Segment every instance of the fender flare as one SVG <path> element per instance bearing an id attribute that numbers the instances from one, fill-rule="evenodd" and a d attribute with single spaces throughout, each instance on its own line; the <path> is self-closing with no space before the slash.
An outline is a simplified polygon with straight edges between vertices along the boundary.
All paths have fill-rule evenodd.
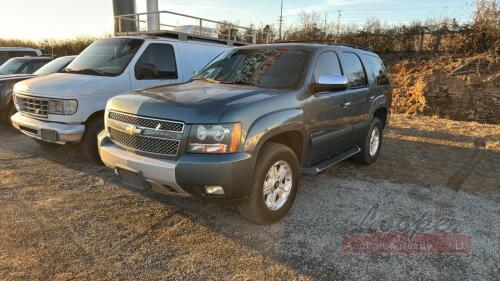
<path id="1" fill-rule="evenodd" d="M 301 134 L 303 146 L 303 153 L 305 153 L 305 148 L 307 145 L 307 137 L 306 128 L 302 120 L 303 112 L 301 109 L 294 108 L 292 109 L 286 109 L 270 113 L 259 118 L 250 126 L 245 139 L 244 147 L 244 151 L 258 153 L 264 143 L 273 137 L 283 133 L 295 131 Z"/>
<path id="2" fill-rule="evenodd" d="M 376 97 L 371 104 L 369 114 L 369 120 L 367 121 L 371 122 L 373 118 L 376 111 L 381 108 L 385 108 L 388 110 L 387 105 L 386 107 L 387 101 L 387 99 L 385 95 L 381 95 L 381 96 Z"/>

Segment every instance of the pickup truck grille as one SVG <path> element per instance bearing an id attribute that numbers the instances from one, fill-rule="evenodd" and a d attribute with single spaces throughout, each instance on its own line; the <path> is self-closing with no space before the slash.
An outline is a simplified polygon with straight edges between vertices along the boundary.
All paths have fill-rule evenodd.
<path id="1" fill-rule="evenodd" d="M 180 122 L 161 120 L 143 117 L 126 114 L 110 111 L 108 118 L 114 120 L 124 123 L 128 124 L 137 125 L 143 127 L 161 130 L 182 133 L 184 129 L 184 124 Z"/>
<path id="2" fill-rule="evenodd" d="M 156 138 L 141 136 L 132 136 L 124 132 L 115 129 L 110 127 L 108 128 L 110 137 L 112 141 L 119 145 L 123 146 L 144 152 L 165 155 L 169 156 L 173 156 L 177 155 L 179 149 L 180 141 L 176 140 L 172 140 L 166 139 Z"/>
<path id="3" fill-rule="evenodd" d="M 21 112 L 26 113 L 37 116 L 46 118 L 48 115 L 48 99 L 29 96 L 19 95 L 20 94 L 15 94 L 16 100 L 16 102 Z"/>

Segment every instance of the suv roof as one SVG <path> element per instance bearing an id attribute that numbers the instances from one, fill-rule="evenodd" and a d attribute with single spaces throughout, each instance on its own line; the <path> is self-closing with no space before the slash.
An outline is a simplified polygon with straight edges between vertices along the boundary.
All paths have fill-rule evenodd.
<path id="1" fill-rule="evenodd" d="M 53 59 L 50 57 L 40 57 L 42 56 L 35 57 L 31 57 L 28 56 L 24 57 L 15 57 L 10 59 L 10 60 L 14 60 L 31 61 L 44 61 L 46 60 L 49 61 Z"/>
<path id="2" fill-rule="evenodd" d="M 244 46 L 239 48 L 245 49 L 260 48 L 267 48 L 271 47 L 278 48 L 289 48 L 309 50 L 313 51 L 320 49 L 328 49 L 337 48 L 350 49 L 370 53 L 376 55 L 375 53 L 368 49 L 360 47 L 344 44 L 340 44 L 334 43 L 336 44 L 316 43 L 302 43 L 290 42 L 288 43 L 276 43 L 270 44 L 254 45 Z"/>
<path id="3" fill-rule="evenodd" d="M 0 51 L 41 51 L 40 49 L 27 47 L 0 47 Z"/>

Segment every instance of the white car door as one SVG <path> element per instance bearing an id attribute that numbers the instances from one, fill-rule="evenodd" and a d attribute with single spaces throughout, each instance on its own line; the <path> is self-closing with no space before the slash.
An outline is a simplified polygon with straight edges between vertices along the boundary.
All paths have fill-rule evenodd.
<path id="1" fill-rule="evenodd" d="M 151 42 L 146 48 L 132 67 L 130 72 L 132 88 L 135 89 L 140 89 L 163 85 L 178 83 L 183 81 L 183 72 L 180 70 L 179 59 L 177 59 L 177 54 L 175 46 L 169 43 L 157 42 Z"/>

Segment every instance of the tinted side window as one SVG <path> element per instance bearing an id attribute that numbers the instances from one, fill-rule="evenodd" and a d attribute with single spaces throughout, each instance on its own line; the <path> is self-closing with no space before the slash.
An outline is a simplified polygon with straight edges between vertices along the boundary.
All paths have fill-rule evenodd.
<path id="1" fill-rule="evenodd" d="M 344 66 L 346 70 L 350 85 L 351 88 L 363 87 L 367 85 L 367 79 L 364 68 L 359 57 L 355 54 L 346 52 L 343 53 L 345 65 Z"/>
<path id="2" fill-rule="evenodd" d="M 151 44 L 146 49 L 137 63 L 135 67 L 135 75 L 138 80 L 163 79 L 177 79 L 178 77 L 177 69 L 174 50 L 172 45 L 164 44 Z"/>
<path id="3" fill-rule="evenodd" d="M 10 58 L 9 55 L 9 53 L 7 52 L 0 52 L 0 65 L 2 64 Z"/>
<path id="4" fill-rule="evenodd" d="M 377 57 L 369 55 L 364 56 L 368 64 L 369 68 L 374 80 L 377 85 L 385 85 L 389 84 L 389 80 L 385 69 L 383 65 L 381 60 Z"/>
<path id="5" fill-rule="evenodd" d="M 313 77 L 315 83 L 318 83 L 321 76 L 328 75 L 342 75 L 342 71 L 337 54 L 334 52 L 325 52 L 319 56 L 314 72 Z"/>
<path id="6" fill-rule="evenodd" d="M 30 67 L 29 72 L 30 74 L 36 71 L 47 63 L 47 61 L 38 61 L 30 63 Z"/>
<path id="7" fill-rule="evenodd" d="M 23 57 L 28 56 L 32 57 L 37 56 L 36 52 L 28 51 L 14 51 L 9 53 L 11 58 L 16 57 Z"/>

